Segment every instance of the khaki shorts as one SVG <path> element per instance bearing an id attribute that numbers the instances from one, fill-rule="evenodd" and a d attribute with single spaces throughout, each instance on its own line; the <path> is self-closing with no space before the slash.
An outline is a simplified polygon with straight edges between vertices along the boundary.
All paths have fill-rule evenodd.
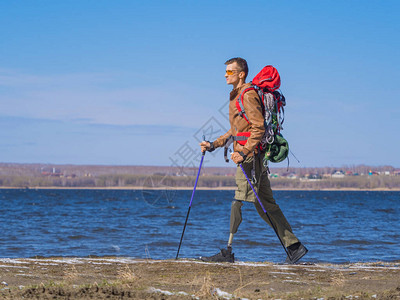
<path id="1" fill-rule="evenodd" d="M 254 185 L 252 181 L 252 184 L 258 195 L 260 188 L 262 189 L 264 193 L 267 192 L 272 198 L 272 192 L 270 187 L 270 183 L 268 177 L 268 168 L 263 165 L 263 155 L 255 155 L 255 177 L 257 181 Z M 238 166 L 236 173 L 236 179 L 237 189 L 235 192 L 235 199 L 237 200 L 251 202 L 256 202 L 257 200 L 240 166 Z M 253 157 L 248 157 L 242 164 L 243 168 L 251 182 L 252 179 L 252 174 L 251 170 L 253 169 Z"/>

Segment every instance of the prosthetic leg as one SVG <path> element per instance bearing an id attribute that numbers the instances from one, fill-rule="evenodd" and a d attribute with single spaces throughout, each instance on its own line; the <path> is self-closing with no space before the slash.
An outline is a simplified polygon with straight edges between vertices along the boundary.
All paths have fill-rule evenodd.
<path id="1" fill-rule="evenodd" d="M 227 249 L 221 249 L 220 252 L 212 256 L 206 257 L 200 257 L 201 261 L 214 262 L 234 262 L 234 253 L 232 253 L 232 244 L 234 235 L 237 231 L 239 226 L 242 221 L 241 207 L 243 205 L 241 201 L 234 200 L 231 205 L 230 231 L 230 234 L 228 242 Z"/>
<path id="2" fill-rule="evenodd" d="M 240 225 L 242 221 L 242 213 L 241 209 L 243 205 L 242 201 L 234 200 L 231 205 L 230 227 L 230 234 L 227 247 L 232 249 L 232 245 L 234 234 L 236 234 Z"/>

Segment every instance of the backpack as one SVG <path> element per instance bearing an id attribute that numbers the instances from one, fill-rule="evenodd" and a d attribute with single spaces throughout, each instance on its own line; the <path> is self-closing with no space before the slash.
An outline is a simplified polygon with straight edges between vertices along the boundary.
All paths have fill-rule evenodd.
<path id="1" fill-rule="evenodd" d="M 265 152 L 264 161 L 266 165 L 268 161 L 275 162 L 281 162 L 288 156 L 289 148 L 287 141 L 283 137 L 280 132 L 284 121 L 284 107 L 286 104 L 285 96 L 278 90 L 281 83 L 280 76 L 277 70 L 272 65 L 267 65 L 257 74 L 251 82 L 251 87 L 244 89 L 236 101 L 236 106 L 239 112 L 239 115 L 245 119 L 250 124 L 244 108 L 243 101 L 244 94 L 248 91 L 255 90 L 258 94 L 264 117 L 265 133 L 258 146 L 261 152 Z M 238 133 L 236 140 L 240 145 L 245 145 L 250 134 L 250 132 Z"/>

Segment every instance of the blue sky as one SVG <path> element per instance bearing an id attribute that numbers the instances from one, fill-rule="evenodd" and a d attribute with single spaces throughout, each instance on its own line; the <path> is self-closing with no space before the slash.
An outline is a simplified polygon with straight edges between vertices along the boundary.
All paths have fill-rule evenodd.
<path id="1" fill-rule="evenodd" d="M 400 1 L 388 1 L 97 1 L 1 1 L 0 9 L 0 162 L 123 165 L 198 165 L 198 141 L 205 132 L 207 139 L 213 139 L 228 127 L 226 105 L 231 87 L 226 85 L 224 77 L 224 62 L 231 57 L 241 56 L 247 59 L 250 69 L 249 80 L 265 65 L 273 64 L 282 76 L 281 89 L 287 100 L 283 133 L 300 163 L 291 157 L 290 164 L 294 167 L 316 167 L 366 164 L 400 166 L 398 131 L 400 127 L 399 43 L 400 21 L 398 17 Z M 227 166 L 220 151 L 206 158 L 206 166 Z"/>

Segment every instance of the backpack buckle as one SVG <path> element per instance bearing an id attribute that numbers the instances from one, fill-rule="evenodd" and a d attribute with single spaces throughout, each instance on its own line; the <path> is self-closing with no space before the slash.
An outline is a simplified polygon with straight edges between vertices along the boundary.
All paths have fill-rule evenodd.
<path id="1" fill-rule="evenodd" d="M 251 180 L 253 185 L 256 185 L 257 183 L 257 179 L 256 177 L 254 167 L 251 171 L 251 175 L 252 179 Z"/>

